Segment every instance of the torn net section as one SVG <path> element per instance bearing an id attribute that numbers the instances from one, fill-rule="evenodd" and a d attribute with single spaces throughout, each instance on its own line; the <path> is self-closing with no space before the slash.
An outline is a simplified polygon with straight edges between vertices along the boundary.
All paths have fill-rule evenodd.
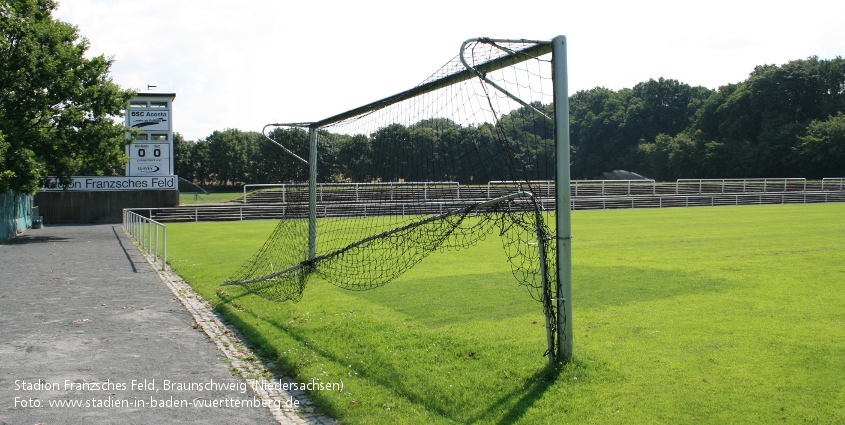
<path id="1" fill-rule="evenodd" d="M 378 233 L 312 259 L 307 259 L 308 222 L 303 219 L 281 219 L 266 244 L 229 280 L 263 297 L 274 301 L 301 300 L 308 276 L 312 273 L 345 290 L 369 290 L 383 285 L 395 279 L 435 251 L 467 249 L 492 234 L 500 238 L 514 275 L 519 283 L 526 287 L 531 296 L 538 301 L 543 301 L 543 272 L 554 279 L 554 267 L 546 263 L 546 271 L 540 261 L 540 248 L 544 244 L 546 259 L 555 258 L 553 244 L 548 244 L 550 232 L 536 202 L 530 193 L 521 192 L 498 199 L 471 205 L 450 212 L 421 219 Z"/>

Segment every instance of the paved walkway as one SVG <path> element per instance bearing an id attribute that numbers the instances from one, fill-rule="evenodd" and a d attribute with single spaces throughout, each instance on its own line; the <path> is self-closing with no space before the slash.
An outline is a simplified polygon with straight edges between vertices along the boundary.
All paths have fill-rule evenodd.
<path id="1" fill-rule="evenodd" d="M 231 330 L 209 328 L 216 319 L 193 298 L 187 302 L 182 294 L 177 298 L 171 290 L 177 279 L 166 276 L 164 283 L 118 225 L 89 225 L 81 226 L 52 226 L 29 231 L 0 247 L 0 424 L 74 424 L 107 423 L 138 424 L 166 423 L 247 424 L 307 423 L 289 412 L 259 406 L 268 394 L 254 394 L 249 383 L 229 367 L 235 362 L 219 349 L 230 343 Z M 307 422 L 328 423 L 328 419 L 306 412 Z"/>

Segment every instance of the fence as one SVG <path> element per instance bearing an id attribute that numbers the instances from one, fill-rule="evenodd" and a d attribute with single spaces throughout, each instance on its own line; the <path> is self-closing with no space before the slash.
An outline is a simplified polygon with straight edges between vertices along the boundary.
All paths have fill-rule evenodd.
<path id="1" fill-rule="evenodd" d="M 827 183 L 828 189 L 826 190 L 836 190 L 841 191 L 845 190 L 845 178 L 823 178 L 822 181 L 821 190 L 825 190 L 825 186 Z"/>
<path id="2" fill-rule="evenodd" d="M 393 192 L 401 188 L 407 190 L 417 187 L 422 188 L 424 199 L 429 201 L 429 191 L 434 189 L 449 188 L 454 187 L 454 197 L 460 200 L 460 184 L 457 182 L 392 182 L 380 183 L 318 183 L 316 188 L 318 201 L 323 201 L 325 189 L 339 188 L 354 191 L 355 200 L 359 201 L 361 192 L 374 189 L 389 190 L 389 199 L 393 200 L 395 193 Z M 288 191 L 299 193 L 307 192 L 308 188 L 308 184 L 245 184 L 243 191 L 243 203 L 248 203 L 248 187 L 272 187 L 281 188 L 282 196 L 282 203 L 288 202 Z"/>
<path id="3" fill-rule="evenodd" d="M 572 196 L 593 196 L 626 195 L 656 194 L 657 185 L 654 179 L 640 179 L 638 180 L 572 180 L 570 188 Z M 531 185 L 536 189 L 534 195 L 544 197 L 554 196 L 555 182 L 551 180 L 533 180 L 531 181 L 490 181 L 487 185 L 487 198 L 491 199 L 502 194 L 493 192 L 493 187 L 515 187 L 519 191 L 523 191 L 523 185 Z"/>
<path id="4" fill-rule="evenodd" d="M 123 213 L 123 228 L 135 241 L 141 248 L 142 253 L 152 258 L 154 264 L 160 260 L 161 271 L 164 271 L 166 267 L 167 249 L 166 250 L 167 231 L 165 225 L 149 218 L 143 216 L 124 208 Z"/>
<path id="5" fill-rule="evenodd" d="M 31 196 L 12 192 L 0 194 L 0 241 L 6 240 L 16 236 L 18 231 L 22 231 L 31 226 Z"/>
<path id="6" fill-rule="evenodd" d="M 261 220 L 266 219 L 304 219 L 308 217 L 308 205 L 289 204 L 287 205 L 253 205 L 207 206 L 160 208 L 138 208 L 131 210 L 135 214 L 141 216 L 155 217 L 158 221 L 175 222 L 227 221 Z M 402 216 L 412 216 L 432 214 L 442 214 L 451 210 L 471 205 L 467 202 L 457 201 L 430 201 L 426 202 L 371 202 L 349 203 L 321 203 L 316 206 L 316 211 L 318 218 L 336 217 L 364 217 L 389 215 Z M 551 205 L 548 201 L 542 206 Z M 550 208 L 554 209 L 553 204 Z"/>
<path id="7" fill-rule="evenodd" d="M 572 180 L 571 190 L 573 191 L 572 196 L 579 196 L 579 186 L 582 192 L 586 190 L 590 196 L 600 186 L 600 196 L 606 196 L 611 189 L 615 192 L 622 188 L 626 190 L 625 195 L 630 196 L 636 194 L 648 194 L 648 189 L 651 189 L 650 194 L 655 195 L 657 186 L 655 180 L 651 179 L 641 179 L 637 180 Z"/>
<path id="8" fill-rule="evenodd" d="M 491 199 L 498 194 L 491 191 L 494 186 L 504 186 L 505 188 L 516 187 L 517 191 L 522 192 L 523 190 L 523 185 L 534 186 L 538 188 L 540 193 L 532 193 L 536 196 L 544 196 L 548 197 L 552 196 L 553 187 L 555 182 L 551 180 L 533 180 L 529 181 L 491 181 L 487 183 L 487 199 Z M 545 184 L 545 195 L 541 193 L 543 192 L 542 188 Z"/>
<path id="9" fill-rule="evenodd" d="M 806 191 L 807 187 L 807 183 L 805 178 L 749 178 L 745 179 L 677 179 L 675 186 L 675 194 L 682 194 L 681 188 L 687 189 L 697 187 L 696 193 L 714 193 L 712 192 L 705 192 L 704 188 L 709 188 L 715 190 L 718 186 L 719 190 L 717 193 L 746 193 L 747 191 L 760 192 L 787 192 L 791 188 L 797 191 Z M 683 193 L 689 193 L 686 189 Z M 728 192 L 724 191 L 728 188 Z"/>
<path id="10" fill-rule="evenodd" d="M 572 199 L 572 208 L 577 210 L 586 209 L 618 209 L 651 208 L 693 207 L 706 206 L 728 206 L 778 204 L 801 204 L 814 203 L 845 202 L 845 193 L 839 192 L 787 192 L 777 193 L 772 192 L 768 193 L 742 194 L 703 194 L 681 195 L 662 195 L 643 197 L 634 196 L 628 197 L 588 197 Z"/>

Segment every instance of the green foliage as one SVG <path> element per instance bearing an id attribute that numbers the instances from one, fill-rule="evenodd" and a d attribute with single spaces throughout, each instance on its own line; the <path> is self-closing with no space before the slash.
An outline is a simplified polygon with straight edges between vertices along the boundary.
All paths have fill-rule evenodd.
<path id="1" fill-rule="evenodd" d="M 255 158 L 259 145 L 261 136 L 254 132 L 244 132 L 233 129 L 229 129 L 222 131 L 215 131 L 204 140 L 209 146 L 209 151 L 212 155 L 209 158 L 211 165 L 215 171 L 215 178 L 217 182 L 222 184 L 235 183 L 242 178 L 249 179 L 250 174 L 253 170 L 251 159 Z"/>
<path id="2" fill-rule="evenodd" d="M 721 87 L 703 103 L 697 112 L 695 122 L 683 131 L 684 137 L 694 143 L 694 148 L 674 151 L 690 165 L 683 174 L 667 174 L 669 178 L 690 177 L 803 177 L 816 178 L 836 176 L 843 168 L 843 159 L 835 155 L 837 135 L 832 134 L 840 130 L 835 125 L 826 127 L 828 143 L 810 143 L 806 136 L 811 124 L 842 112 L 845 107 L 845 61 L 840 57 L 830 60 L 811 59 L 792 61 L 782 66 L 769 65 L 757 67 L 746 81 Z M 660 175 L 659 157 L 651 160 L 651 172 Z M 815 150 L 829 144 L 826 152 L 833 155 L 823 158 Z M 642 151 L 656 152 L 661 150 L 647 147 Z"/>
<path id="3" fill-rule="evenodd" d="M 683 132 L 674 137 L 664 134 L 660 134 L 656 136 L 654 143 L 640 143 L 637 148 L 639 154 L 642 158 L 642 166 L 651 171 L 651 177 L 660 181 L 672 180 L 674 176 L 683 176 L 690 170 L 697 168 L 702 155 L 694 140 Z"/>
<path id="4" fill-rule="evenodd" d="M 625 169 L 642 173 L 648 170 L 650 175 L 659 175 L 657 170 L 650 168 L 645 164 L 658 164 L 663 158 L 650 158 L 649 152 L 663 152 L 663 147 L 640 149 L 638 145 L 654 142 L 657 136 L 663 134 L 673 136 L 685 129 L 694 121 L 696 111 L 712 94 L 711 90 L 701 87 L 692 87 L 674 80 L 661 78 L 637 84 L 633 89 L 626 89 L 616 92 L 603 88 L 577 92 L 570 100 L 571 143 L 573 147 L 572 175 L 576 178 L 599 178 L 602 172 L 618 169 Z"/>
<path id="5" fill-rule="evenodd" d="M 338 165 L 341 176 L 355 182 L 365 182 L 374 180 L 376 175 L 373 169 L 373 147 L 369 138 L 363 135 L 357 135 L 352 137 L 344 139 L 338 146 L 338 158 L 344 159 Z"/>
<path id="6" fill-rule="evenodd" d="M 648 210 L 578 211 L 574 213 L 573 289 L 575 358 L 564 368 L 548 369 L 541 306 L 514 283 L 497 237 L 490 237 L 468 250 L 435 253 L 388 286 L 365 292 L 344 291 L 318 279 L 310 282 L 300 303 L 269 303 L 236 287 L 219 287 L 264 241 L 275 222 L 168 224 L 168 255 L 172 266 L 278 366 L 274 371 L 302 381 L 345 382 L 343 392 L 317 391 L 310 395 L 320 410 L 348 423 L 404 424 L 491 423 L 537 424 L 594 423 L 845 423 L 845 359 L 841 354 L 845 297 L 840 289 L 845 273 L 844 204 Z"/>
<path id="7" fill-rule="evenodd" d="M 34 193 L 42 177 L 50 173 L 67 182 L 72 174 L 104 174 L 125 163 L 126 126 L 115 124 L 112 118 L 121 115 L 134 93 L 120 89 L 107 75 L 114 60 L 101 55 L 90 59 L 84 58 L 89 44 L 76 27 L 53 19 L 51 15 L 57 4 L 50 0 L 1 0 L 0 5 L 0 133 L 5 134 L 5 144 L 0 151 L 0 164 L 4 165 L 0 178 L 0 189 L 12 189 L 24 193 Z"/>
<path id="8" fill-rule="evenodd" d="M 501 118 L 501 127 L 510 129 L 510 144 L 497 150 L 492 136 L 498 130 L 489 124 L 465 127 L 443 118 L 422 121 L 410 126 L 391 124 L 369 135 L 342 135 L 320 130 L 318 134 L 318 180 L 324 182 L 357 181 L 459 181 L 463 183 L 485 183 L 491 180 L 508 179 L 506 175 L 484 174 L 478 164 L 487 164 L 482 168 L 503 170 L 525 168 L 525 179 L 551 179 L 554 175 L 554 141 L 543 137 L 552 137 L 552 127 L 543 119 L 521 108 Z M 306 182 L 309 167 L 258 133 L 229 129 L 193 143 L 175 140 L 176 164 L 180 175 L 202 184 L 236 185 L 252 183 Z M 301 128 L 279 129 L 272 131 L 268 136 L 305 160 L 309 155 L 309 133 Z"/>
<path id="9" fill-rule="evenodd" d="M 173 139 L 174 173 L 174 174 L 187 180 L 192 181 L 196 179 L 195 171 L 193 167 L 193 155 L 192 148 L 194 144 L 186 139 L 178 132 L 174 132 Z"/>
<path id="10" fill-rule="evenodd" d="M 10 191 L 11 187 L 11 181 L 15 176 L 15 172 L 10 169 L 10 165 L 6 165 L 7 159 L 7 153 L 11 144 L 5 141 L 5 137 L 1 131 L 0 133 L 0 193 L 6 193 Z"/>
<path id="11" fill-rule="evenodd" d="M 261 137 L 259 153 L 260 157 L 255 162 L 258 166 L 256 170 L 256 179 L 248 183 L 267 183 L 298 182 L 307 181 L 308 175 L 308 166 L 285 152 L 277 146 Z M 301 158 L 307 160 L 309 156 L 309 136 L 307 131 L 299 128 L 287 129 L 277 128 L 270 133 L 269 137 L 293 152 Z M 326 153 L 318 151 L 318 155 Z M 318 144 L 318 148 L 324 147 Z M 318 170 L 323 174 L 322 170 Z"/>
<path id="12" fill-rule="evenodd" d="M 757 66 L 746 81 L 712 90 L 662 78 L 642 82 L 630 89 L 615 91 L 600 87 L 575 93 L 570 99 L 571 176 L 576 179 L 600 178 L 603 172 L 621 168 L 667 182 L 680 178 L 790 177 L 822 178 L 845 174 L 843 131 L 838 114 L 845 112 L 845 60 L 839 57 L 827 61 L 813 57 L 780 65 Z M 319 181 L 458 181 L 465 184 L 481 184 L 510 176 L 489 174 L 470 165 L 484 163 L 494 170 L 514 170 L 526 180 L 543 180 L 555 178 L 553 126 L 524 106 L 501 116 L 497 124 L 487 123 L 464 127 L 446 118 L 427 119 L 411 125 L 391 124 L 367 135 L 340 135 L 321 129 L 318 149 Z M 216 133 L 199 142 L 190 155 L 193 167 L 184 174 L 200 182 L 241 183 L 306 182 L 308 167 L 268 141 L 232 129 L 230 136 Z M 270 136 L 304 159 L 308 157 L 308 133 L 303 129 L 275 130 Z M 506 144 L 491 144 L 491 133 L 507 132 Z M 549 116 L 553 115 L 552 105 L 532 104 Z M 210 148 L 214 141 L 222 146 L 223 155 Z"/>
<path id="13" fill-rule="evenodd" d="M 809 124 L 806 136 L 799 138 L 801 144 L 796 148 L 799 154 L 807 163 L 807 168 L 813 171 L 813 177 L 836 176 L 845 175 L 845 114 L 838 112 L 835 116 L 831 116 L 826 120 L 814 120 Z"/>

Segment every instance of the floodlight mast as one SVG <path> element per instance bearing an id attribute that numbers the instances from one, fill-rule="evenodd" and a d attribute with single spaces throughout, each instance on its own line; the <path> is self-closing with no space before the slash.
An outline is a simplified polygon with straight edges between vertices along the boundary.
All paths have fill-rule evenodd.
<path id="1" fill-rule="evenodd" d="M 556 215 L 557 265 L 558 269 L 556 297 L 558 306 L 557 349 L 558 361 L 568 362 L 573 355 L 572 308 L 572 263 L 571 259 L 572 245 L 571 223 L 570 162 L 569 105 L 567 63 L 567 44 L 565 36 L 561 35 L 554 38 L 552 42 L 552 69 L 554 85 L 554 104 L 556 160 Z"/>

